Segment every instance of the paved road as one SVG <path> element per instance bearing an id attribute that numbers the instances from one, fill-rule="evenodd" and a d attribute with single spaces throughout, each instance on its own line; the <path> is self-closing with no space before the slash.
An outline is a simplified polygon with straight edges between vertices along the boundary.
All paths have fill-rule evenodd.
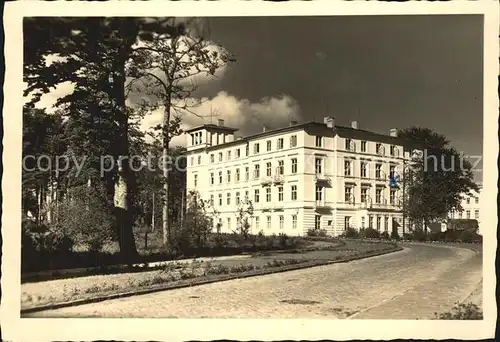
<path id="1" fill-rule="evenodd" d="M 480 285 L 482 278 L 482 253 L 468 249 L 436 245 L 406 245 L 403 251 L 348 263 L 330 265 L 271 275 L 229 281 L 132 297 L 32 314 L 37 317 L 133 317 L 224 318 L 342 318 L 365 319 L 420 319 L 433 318 L 435 312 L 447 311 L 458 301 L 473 298 L 481 304 Z"/>

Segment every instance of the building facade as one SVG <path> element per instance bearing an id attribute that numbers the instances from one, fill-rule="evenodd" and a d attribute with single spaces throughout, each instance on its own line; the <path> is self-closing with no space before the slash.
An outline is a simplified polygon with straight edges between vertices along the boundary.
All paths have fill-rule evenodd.
<path id="1" fill-rule="evenodd" d="M 397 135 L 397 130 L 391 129 L 387 136 L 359 129 L 358 122 L 352 122 L 351 127 L 336 126 L 334 117 L 325 117 L 323 123 L 313 122 L 299 124 L 291 121 L 290 126 L 272 130 L 264 128 L 262 132 L 242 138 L 235 138 L 236 129 L 225 126 L 223 121 L 219 120 L 217 125 L 203 125 L 186 131 L 188 158 L 186 177 L 188 191 L 195 191 L 215 209 L 214 226 L 222 232 L 230 232 L 236 229 L 238 211 L 246 200 L 251 201 L 254 210 L 250 220 L 252 233 L 302 235 L 313 229 L 324 230 L 330 235 L 339 236 L 349 227 L 360 229 L 371 227 L 382 232 L 396 230 L 401 234 L 403 230 L 402 193 L 401 187 L 405 166 L 411 158 L 412 152 Z"/>
<path id="2" fill-rule="evenodd" d="M 462 197 L 461 204 L 462 210 L 453 210 L 449 213 L 448 218 L 451 219 L 474 219 L 478 221 L 479 229 L 479 234 L 481 231 L 481 213 L 480 209 L 481 199 L 481 195 L 480 190 L 476 191 L 472 190 L 470 194 L 463 194 Z"/>

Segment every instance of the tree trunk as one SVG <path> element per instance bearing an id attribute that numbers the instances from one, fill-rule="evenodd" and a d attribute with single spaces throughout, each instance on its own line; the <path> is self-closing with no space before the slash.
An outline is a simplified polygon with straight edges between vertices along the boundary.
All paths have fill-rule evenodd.
<path id="1" fill-rule="evenodd" d="M 36 204 L 35 209 L 37 210 L 33 213 L 32 213 L 35 219 L 36 224 L 39 225 L 40 223 L 40 215 L 41 211 L 40 204 L 40 186 L 37 182 L 35 190 Z"/>
<path id="2" fill-rule="evenodd" d="M 125 57 L 119 63 L 113 76 L 113 93 L 116 106 L 119 127 L 117 134 L 118 138 L 117 145 L 118 151 L 117 171 L 114 186 L 114 210 L 116 222 L 116 230 L 120 248 L 120 252 L 124 262 L 128 263 L 137 258 L 137 252 L 133 229 L 132 196 L 133 192 L 132 185 L 134 178 L 129 164 L 128 117 L 125 104 L 125 77 L 124 73 L 125 67 Z"/>
<path id="3" fill-rule="evenodd" d="M 169 242 L 170 231 L 169 219 L 168 215 L 169 211 L 169 172 L 167 163 L 168 159 L 169 137 L 170 110 L 170 102 L 165 103 L 163 123 L 163 135 L 162 133 L 163 141 L 163 180 L 164 198 L 162 212 L 162 229 L 163 245 L 167 246 Z"/>
<path id="4" fill-rule="evenodd" d="M 59 222 L 59 208 L 60 192 L 60 188 L 59 179 L 57 176 L 56 181 L 55 187 L 54 208 L 54 221 L 57 225 Z"/>

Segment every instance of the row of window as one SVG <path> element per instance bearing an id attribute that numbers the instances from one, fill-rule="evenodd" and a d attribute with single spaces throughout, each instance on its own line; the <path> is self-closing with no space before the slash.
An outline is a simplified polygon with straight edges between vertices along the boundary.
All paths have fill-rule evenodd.
<path id="1" fill-rule="evenodd" d="M 346 203 L 356 203 L 353 194 L 353 186 L 345 186 L 345 195 L 344 199 Z M 375 188 L 375 204 L 385 204 L 384 192 L 384 188 Z M 371 200 L 368 187 L 361 187 L 361 194 L 360 203 L 369 203 Z M 318 202 L 324 202 L 324 187 L 316 186 L 315 199 Z M 297 185 L 290 185 L 290 200 L 295 201 L 298 199 L 298 191 Z M 272 191 L 271 187 L 266 187 L 264 190 L 265 197 L 264 202 L 272 202 Z M 397 200 L 397 190 L 390 189 L 389 204 L 395 205 Z M 259 203 L 261 199 L 261 189 L 254 189 L 253 196 L 253 203 Z M 284 186 L 277 186 L 278 200 L 279 202 L 284 201 Z M 241 193 L 236 191 L 235 200 L 236 205 L 241 204 Z M 219 192 L 218 197 L 218 206 L 224 206 L 223 194 Z M 226 192 L 226 205 L 231 205 L 231 192 Z M 215 206 L 215 196 L 213 193 L 210 197 L 210 204 Z M 249 191 L 245 191 L 244 196 L 244 201 L 249 200 Z"/>
<path id="2" fill-rule="evenodd" d="M 474 211 L 474 219 L 479 219 L 479 212 L 481 212 L 477 209 L 475 210 Z M 467 219 L 471 219 L 471 212 L 470 210 L 466 210 L 466 217 Z M 463 217 L 463 211 L 459 211 L 458 214 L 458 218 L 462 219 Z M 451 214 L 451 218 L 454 218 L 455 216 L 455 211 L 452 211 Z"/>
<path id="3" fill-rule="evenodd" d="M 276 169 L 275 175 L 284 175 L 285 168 L 284 167 L 284 161 L 280 160 Z M 260 164 L 255 164 L 253 171 L 253 179 L 259 179 L 261 175 Z M 265 173 L 266 177 L 271 177 L 273 173 L 272 170 L 272 163 L 267 161 L 266 166 L 266 171 Z M 235 169 L 234 178 L 236 182 L 242 181 L 242 176 L 240 167 Z M 291 161 L 291 173 L 296 174 L 298 169 L 297 168 L 297 159 L 293 158 Z M 231 183 L 233 174 L 231 170 L 226 170 L 225 179 L 226 177 L 226 183 Z M 245 181 L 248 181 L 250 177 L 250 171 L 249 167 L 245 167 L 243 176 Z M 215 185 L 216 181 L 214 172 L 211 172 L 209 176 L 209 185 Z M 222 171 L 218 171 L 218 184 L 222 184 L 224 181 L 224 176 Z M 195 173 L 194 178 L 194 186 L 197 186 L 197 176 Z"/>
<path id="4" fill-rule="evenodd" d="M 389 216 L 373 215 L 368 215 L 368 222 L 366 222 L 366 217 L 361 217 L 361 228 L 374 228 L 381 232 L 382 226 L 386 233 L 389 229 L 389 222 L 390 218 Z M 253 216 L 251 220 L 252 225 L 256 232 L 261 229 L 260 220 L 260 216 Z M 267 215 L 265 218 L 265 228 L 269 230 L 272 228 L 272 221 L 273 216 Z M 315 229 L 319 230 L 322 229 L 321 222 L 322 215 L 315 215 Z M 344 229 L 353 228 L 357 227 L 351 227 L 351 216 L 344 216 Z M 279 215 L 278 217 L 279 229 L 284 229 L 285 225 L 285 215 Z M 297 215 L 290 215 L 292 229 L 297 229 Z M 231 217 L 226 217 L 226 229 L 231 230 L 233 221 Z M 223 228 L 223 221 L 220 217 L 218 224 L 218 229 Z M 328 220 L 328 226 L 332 226 L 332 220 Z"/>
<path id="5" fill-rule="evenodd" d="M 344 176 L 350 177 L 355 176 L 353 170 L 353 160 L 344 160 Z M 368 161 L 360 161 L 360 172 L 359 176 L 362 178 L 368 178 L 369 174 Z M 375 163 L 375 179 L 385 179 L 386 176 L 383 170 L 383 163 Z M 389 165 L 389 178 L 392 179 L 396 176 L 396 165 Z M 315 169 L 316 173 L 321 173 L 322 169 L 322 160 L 317 160 L 316 162 Z"/>
<path id="6" fill-rule="evenodd" d="M 344 176 L 354 176 L 352 171 L 353 161 L 347 159 L 344 163 Z M 383 164 L 378 162 L 375 166 L 375 179 L 385 179 L 386 177 L 382 169 Z M 316 158 L 315 163 L 315 174 L 323 174 L 323 158 Z M 360 176 L 362 178 L 368 178 L 369 175 L 367 166 L 367 162 L 361 161 Z M 296 174 L 298 171 L 298 165 L 297 158 L 292 158 L 290 168 L 291 174 Z M 283 160 L 279 160 L 275 175 L 284 175 L 285 168 Z M 261 175 L 260 164 L 255 164 L 253 171 L 253 179 L 259 179 Z M 271 162 L 266 163 L 265 177 L 271 177 L 273 173 L 272 171 L 273 167 Z M 389 165 L 389 178 L 392 179 L 396 176 L 396 165 Z M 237 168 L 234 175 L 235 181 L 238 182 L 242 180 L 240 168 Z M 226 183 L 231 183 L 233 175 L 231 170 L 226 170 Z M 244 167 L 244 180 L 248 181 L 250 177 L 250 171 L 249 167 Z M 215 173 L 213 171 L 210 175 L 209 184 L 214 186 L 216 183 Z M 218 184 L 222 184 L 224 181 L 224 175 L 222 171 L 218 171 Z M 194 186 L 197 187 L 197 173 L 194 176 Z"/>
<path id="7" fill-rule="evenodd" d="M 276 141 L 276 149 L 280 150 L 284 149 L 284 138 L 278 138 Z M 290 137 L 290 148 L 297 147 L 297 137 L 298 136 L 294 135 Z M 252 149 L 254 155 L 259 154 L 261 150 L 260 143 L 254 143 L 253 146 L 253 151 Z M 242 148 L 236 148 L 234 151 L 234 159 L 237 159 L 241 157 Z M 267 139 L 266 144 L 266 151 L 269 152 L 272 150 L 272 141 Z M 233 160 L 232 150 L 228 150 L 226 153 L 226 161 Z M 217 157 L 217 162 L 222 162 L 224 158 L 223 157 L 223 152 L 218 152 Z M 216 159 L 216 155 L 212 153 L 210 156 L 210 162 L 211 164 L 215 163 Z M 250 152 L 250 147 L 248 144 L 245 148 L 245 157 L 249 156 Z M 201 159 L 198 157 L 198 163 L 201 164 Z"/>
<path id="8" fill-rule="evenodd" d="M 382 229 L 382 221 L 383 219 L 384 227 L 384 231 L 388 232 L 389 226 L 389 216 L 383 216 L 385 217 L 379 216 L 369 215 L 368 218 L 368 228 L 373 228 L 379 231 Z M 363 215 L 363 217 L 361 217 L 361 228 L 366 228 L 366 219 Z M 346 220 L 346 228 L 349 228 L 349 222 L 350 221 Z M 375 220 L 376 226 L 374 228 L 374 218 L 375 218 Z"/>
<path id="9" fill-rule="evenodd" d="M 223 226 L 223 220 L 219 219 L 217 230 L 222 229 L 223 227 L 227 230 L 232 230 L 232 218 L 227 216 L 226 221 L 226 227 Z M 261 230 L 260 221 L 260 216 L 253 216 L 253 228 L 257 231 Z M 272 228 L 272 217 L 272 215 L 265 216 L 265 228 L 269 230 Z M 285 215 L 279 215 L 278 218 L 279 225 L 279 229 L 284 229 L 285 225 Z M 292 229 L 297 229 L 297 215 L 291 215 L 291 225 Z"/>
<path id="10" fill-rule="evenodd" d="M 296 201 L 298 197 L 297 194 L 297 185 L 290 185 L 290 198 L 292 201 Z M 272 194 L 271 187 L 266 187 L 264 190 L 265 202 L 272 202 Z M 253 203 L 260 203 L 261 199 L 261 194 L 260 189 L 254 189 L 253 196 Z M 277 187 L 278 193 L 278 201 L 284 201 L 284 187 L 282 186 Z M 241 197 L 241 193 L 236 191 L 235 196 L 235 201 L 236 205 L 242 204 Z M 231 192 L 227 192 L 225 201 L 226 205 L 231 205 L 232 201 L 232 197 Z M 224 203 L 223 194 L 219 192 L 218 197 L 218 205 L 223 207 Z M 215 195 L 211 193 L 210 198 L 210 205 L 215 206 Z M 249 200 L 249 191 L 244 191 L 244 199 L 245 201 Z"/>
<path id="11" fill-rule="evenodd" d="M 379 231 L 382 229 L 382 220 L 384 225 L 384 231 L 388 231 L 389 227 L 389 223 L 390 217 L 388 216 L 368 215 L 368 228 L 374 228 L 374 220 L 376 224 L 375 228 Z M 351 216 L 344 216 L 344 229 L 346 230 L 349 228 L 358 228 L 351 226 Z M 321 229 L 321 216 L 316 214 L 315 219 L 315 229 Z M 366 217 L 362 216 L 361 219 L 361 228 L 366 228 Z M 332 222 L 330 219 L 328 222 L 328 226 L 332 226 Z"/>
<path id="12" fill-rule="evenodd" d="M 470 203 L 471 198 L 469 197 L 467 197 L 466 202 L 467 204 L 471 204 Z M 479 199 L 478 197 L 474 197 L 475 201 L 476 205 L 477 204 L 479 203 Z"/>
<path id="13" fill-rule="evenodd" d="M 229 161 L 233 159 L 237 159 L 241 157 L 242 148 L 237 148 L 236 147 L 234 157 L 231 150 L 226 151 L 226 161 Z M 356 151 L 356 145 L 352 139 L 345 139 L 345 149 L 354 152 Z M 376 149 L 378 155 L 385 156 L 385 147 L 380 143 L 376 143 Z M 276 141 L 276 150 L 284 150 L 284 138 L 278 138 Z M 261 143 L 254 143 L 252 149 L 254 155 L 261 153 Z M 390 156 L 398 157 L 399 151 L 397 147 L 391 144 L 390 149 Z M 289 147 L 292 148 L 297 146 L 297 135 L 290 136 Z M 316 147 L 323 147 L 323 136 L 316 136 Z M 272 151 L 272 140 L 266 140 L 266 152 Z M 361 152 L 367 152 L 367 141 L 361 141 Z M 217 152 L 217 161 L 221 163 L 224 159 L 224 155 L 223 152 Z M 216 154 L 212 153 L 210 156 L 210 163 L 213 164 L 216 162 Z M 249 156 L 250 147 L 248 144 L 245 148 L 245 157 Z M 197 164 L 201 165 L 201 156 L 197 156 Z M 191 165 L 194 165 L 194 156 L 191 160 Z"/>
<path id="14" fill-rule="evenodd" d="M 215 136 L 215 144 L 220 145 L 218 144 L 229 142 L 229 138 L 228 140 L 229 134 L 227 133 L 214 133 L 206 132 L 206 140 L 204 141 L 203 137 L 203 133 L 201 130 L 200 132 L 192 133 L 190 134 L 191 138 L 191 145 L 194 145 L 193 146 L 202 144 L 206 142 L 211 142 L 214 136 Z"/>
<path id="15" fill-rule="evenodd" d="M 356 144 L 352 139 L 346 138 L 345 141 L 345 150 L 353 152 L 356 152 Z M 378 155 L 385 156 L 386 154 L 384 145 L 381 143 L 376 143 L 375 148 L 376 148 L 376 152 Z M 390 156 L 397 157 L 399 156 L 399 150 L 396 146 L 392 145 L 390 145 L 389 154 Z M 368 142 L 366 141 L 361 141 L 360 144 L 361 149 L 360 147 L 361 152 L 367 152 L 367 146 Z"/>
<path id="16" fill-rule="evenodd" d="M 344 199 L 346 203 L 355 203 L 356 201 L 353 195 L 354 186 L 350 185 L 345 186 L 344 195 L 345 193 Z M 375 190 L 375 204 L 387 204 L 384 195 L 385 189 L 381 187 L 377 187 Z M 372 199 L 369 194 L 370 187 L 362 187 L 361 190 L 360 203 L 371 203 Z M 389 204 L 393 205 L 397 204 L 397 189 L 390 189 Z"/>

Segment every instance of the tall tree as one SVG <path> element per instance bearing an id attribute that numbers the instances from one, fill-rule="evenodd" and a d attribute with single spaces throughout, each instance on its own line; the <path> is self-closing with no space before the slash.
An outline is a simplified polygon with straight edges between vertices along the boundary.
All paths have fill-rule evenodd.
<path id="1" fill-rule="evenodd" d="M 69 115 L 79 115 L 83 112 L 92 110 L 91 115 L 95 115 L 97 110 L 108 114 L 106 125 L 113 126 L 111 142 L 108 153 L 113 156 L 115 166 L 107 180 L 113 184 L 109 188 L 113 202 L 117 233 L 121 252 L 124 258 L 133 258 L 137 253 L 132 228 L 133 219 L 132 210 L 133 190 L 135 177 L 127 161 L 129 154 L 129 116 L 130 112 L 125 103 L 126 98 L 125 85 L 127 78 L 125 65 L 130 61 L 134 46 L 139 39 L 147 39 L 153 32 L 175 37 L 183 33 L 183 25 L 174 27 L 169 24 L 170 18 L 103 18 L 97 17 L 83 18 L 25 18 L 24 27 L 24 80 L 27 85 L 24 95 L 33 94 L 31 105 L 39 101 L 41 96 L 59 84 L 65 82 L 72 82 L 75 86 L 75 92 L 58 100 L 57 106 L 70 106 Z M 93 122 L 92 129 L 99 129 L 102 122 Z M 93 102 L 94 108 L 90 108 Z"/>
<path id="2" fill-rule="evenodd" d="M 169 167 L 166 163 L 171 159 L 168 155 L 170 140 L 180 131 L 171 123 L 174 116 L 174 122 L 178 122 L 179 115 L 190 113 L 196 115 L 190 108 L 200 105 L 200 101 L 191 97 L 198 87 L 194 79 L 197 75 L 205 75 L 214 76 L 217 70 L 233 60 L 232 56 L 221 47 L 206 39 L 207 32 L 199 29 L 198 19 L 185 21 L 186 30 L 182 36 L 167 37 L 163 34 L 154 34 L 134 50 L 132 61 L 129 66 L 129 72 L 132 77 L 139 82 L 130 82 L 130 91 L 145 92 L 149 95 L 149 100 L 142 104 L 152 110 L 163 107 L 163 123 L 155 128 L 161 131 L 161 135 L 163 150 L 163 178 L 164 196 L 162 218 L 163 243 L 167 246 L 169 237 Z"/>
<path id="3" fill-rule="evenodd" d="M 27 215 L 28 211 L 34 215 L 35 220 L 39 223 L 42 219 L 43 210 L 45 209 L 47 200 L 48 189 L 53 187 L 54 183 L 61 174 L 61 172 L 56 172 L 51 166 L 55 165 L 55 156 L 64 154 L 66 151 L 66 143 L 64 135 L 65 125 L 59 112 L 49 116 L 43 109 L 38 109 L 23 107 L 23 164 L 22 173 L 23 187 L 22 191 L 23 195 L 23 214 Z M 58 194 L 57 190 L 49 192 L 52 193 Z"/>
<path id="4" fill-rule="evenodd" d="M 468 194 L 473 190 L 478 190 L 478 186 L 474 181 L 472 166 L 465 156 L 452 147 L 448 139 L 444 136 L 427 128 L 413 127 L 399 131 L 398 135 L 423 147 L 423 154 L 413 160 L 413 165 L 409 170 L 411 181 L 408 185 L 407 194 L 407 200 L 405 204 L 405 213 L 412 222 L 421 224 L 425 230 L 430 224 L 446 218 L 448 213 L 452 210 L 461 210 L 461 199 L 464 194 Z"/>

